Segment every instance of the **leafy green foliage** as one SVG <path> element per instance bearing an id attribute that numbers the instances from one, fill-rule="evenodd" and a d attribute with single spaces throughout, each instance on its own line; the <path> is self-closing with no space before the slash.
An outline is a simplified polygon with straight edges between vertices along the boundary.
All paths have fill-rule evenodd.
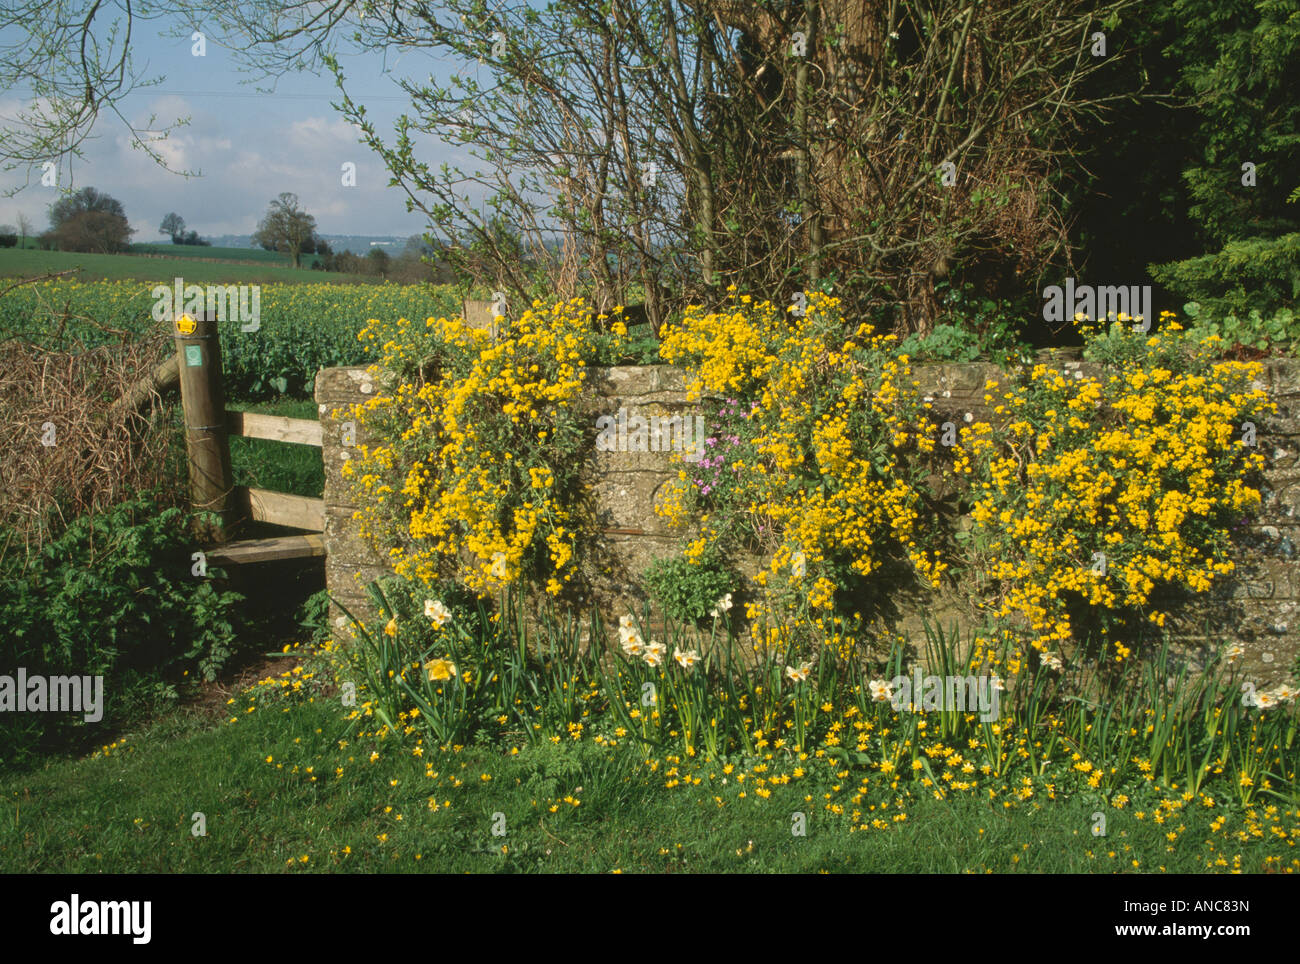
<path id="1" fill-rule="evenodd" d="M 1245 317 L 1239 317 L 1235 314 L 1216 317 L 1196 303 L 1190 303 L 1184 306 L 1184 313 L 1193 320 L 1191 327 L 1192 332 L 1216 335 L 1222 339 L 1227 347 L 1243 346 L 1252 349 L 1265 350 L 1291 344 L 1300 333 L 1300 326 L 1291 308 L 1284 308 L 1267 317 L 1257 309 L 1251 309 Z"/>
<path id="2" fill-rule="evenodd" d="M 726 568 L 717 552 L 710 549 L 701 554 L 698 562 L 694 563 L 681 556 L 656 560 L 647 570 L 644 576 L 646 586 L 661 603 L 669 616 L 682 623 L 695 623 L 708 616 L 722 597 L 729 592 L 736 581 Z"/>
<path id="3" fill-rule="evenodd" d="M 1291 233 L 1275 239 L 1253 238 L 1229 242 L 1218 252 L 1178 262 L 1150 266 L 1149 270 L 1154 278 L 1180 295 L 1196 302 L 1214 316 L 1247 316 L 1253 311 L 1271 316 L 1285 307 L 1294 307 L 1300 294 L 1300 233 Z"/>
<path id="4" fill-rule="evenodd" d="M 104 676 L 104 716 L 98 727 L 120 724 L 133 706 L 155 697 L 175 697 L 174 684 L 184 671 L 193 670 L 211 681 L 236 649 L 239 594 L 219 587 L 219 570 L 208 569 L 208 579 L 192 576 L 194 543 L 188 534 L 189 517 L 177 508 L 160 509 L 149 497 L 140 496 L 101 515 L 77 518 L 24 569 L 12 556 L 0 572 L 0 666 L 9 673 L 22 666 L 28 674 Z M 0 713 L 0 765 L 22 760 L 55 743 L 87 734 L 79 714 L 32 714 Z"/>
<path id="5" fill-rule="evenodd" d="M 1300 22 L 1293 3 L 1270 0 L 1225 5 L 1214 0 L 1183 0 L 1165 13 L 1180 23 L 1167 52 L 1181 62 L 1181 80 L 1199 116 L 1190 159 L 1182 174 L 1190 214 L 1209 250 L 1205 255 L 1149 267 L 1153 277 L 1182 297 L 1197 301 L 1217 316 L 1246 316 L 1255 307 L 1265 316 L 1295 304 L 1300 291 L 1300 213 L 1287 205 L 1293 199 L 1291 175 L 1300 165 L 1300 105 L 1293 93 L 1300 80 Z M 1246 182 L 1247 163 L 1253 167 L 1253 183 Z"/>
<path id="6" fill-rule="evenodd" d="M 325 285 L 267 286 L 262 295 L 263 320 L 257 331 L 244 332 L 236 319 L 220 324 L 227 397 L 254 400 L 282 397 L 311 398 L 319 368 L 360 364 L 369 360 L 356 336 L 369 318 L 379 315 L 395 315 L 423 321 L 427 317 L 459 316 L 462 309 L 451 286 L 370 286 L 345 289 Z"/>
<path id="7" fill-rule="evenodd" d="M 329 621 L 330 598 L 327 590 L 321 589 L 307 598 L 299 609 L 299 624 L 309 635 L 310 641 L 317 644 L 327 641 L 331 635 Z"/>
<path id="8" fill-rule="evenodd" d="M 1196 149 L 1182 175 L 1192 201 L 1190 214 L 1202 227 L 1207 241 L 1216 245 L 1253 236 L 1273 237 L 1300 229 L 1300 216 L 1283 208 L 1291 175 L 1300 165 L 1300 103 L 1293 94 L 1300 79 L 1300 22 L 1293 3 L 1264 0 L 1224 4 L 1218 0 L 1183 0 L 1166 11 L 1180 23 L 1168 51 L 1182 62 L 1182 79 L 1201 118 Z M 1257 166 L 1257 181 L 1254 187 L 1241 184 L 1242 166 L 1247 161 Z"/>
<path id="9" fill-rule="evenodd" d="M 940 324 L 928 336 L 913 332 L 900 345 L 900 352 L 918 361 L 968 362 L 977 359 L 981 352 L 980 339 L 974 331 L 949 324 Z"/>
<path id="10" fill-rule="evenodd" d="M 1167 4 L 1144 4 L 1124 11 L 1121 31 L 1107 34 L 1112 50 L 1106 67 L 1083 82 L 1088 93 L 1111 100 L 1106 123 L 1081 130 L 1072 148 L 1078 174 L 1061 185 L 1069 197 L 1078 272 L 1109 283 L 1138 283 L 1136 266 L 1153 263 L 1152 275 L 1169 290 L 1157 292 L 1157 300 L 1196 301 L 1207 307 L 1211 298 L 1233 297 L 1236 304 L 1216 306 L 1216 313 L 1246 315 L 1252 307 L 1266 315 L 1289 304 L 1290 266 L 1276 282 L 1267 268 L 1253 269 L 1254 257 L 1281 258 L 1286 252 L 1228 248 L 1230 241 L 1275 240 L 1300 231 L 1300 209 L 1286 207 L 1300 160 L 1300 103 L 1293 94 L 1300 81 L 1300 24 L 1292 0 L 1182 0 Z M 1248 292 L 1263 280 L 1267 297 L 1244 304 L 1235 289 L 1233 251 L 1240 251 L 1241 287 Z M 1255 164 L 1256 185 L 1242 185 L 1243 163 Z"/>
<path id="11" fill-rule="evenodd" d="M 649 325 L 628 326 L 628 336 L 619 346 L 609 341 L 603 341 L 599 343 L 597 355 L 594 360 L 596 364 L 613 366 L 626 365 L 650 365 L 660 363 L 658 342 L 651 331 Z"/>
<path id="12" fill-rule="evenodd" d="M 913 332 L 900 344 L 899 351 L 917 362 L 967 362 L 983 359 L 1016 363 L 1025 346 L 1017 332 L 1017 321 L 1025 315 L 1006 300 L 975 297 L 960 286 L 952 286 L 943 293 L 943 312 L 940 321 L 928 335 Z M 946 286 L 937 285 L 937 291 Z"/>

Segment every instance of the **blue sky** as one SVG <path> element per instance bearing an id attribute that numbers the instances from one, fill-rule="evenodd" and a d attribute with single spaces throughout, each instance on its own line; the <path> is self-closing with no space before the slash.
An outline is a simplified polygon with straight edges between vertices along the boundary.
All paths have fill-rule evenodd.
<path id="1" fill-rule="evenodd" d="M 223 47 L 209 38 L 204 58 L 192 56 L 190 40 L 166 36 L 176 21 L 151 21 L 136 25 L 131 52 L 136 74 L 165 77 L 158 86 L 134 92 L 122 101 L 122 114 L 143 128 L 154 114 L 157 128 L 186 115 L 191 120 L 156 146 L 175 170 L 198 170 L 202 176 L 189 178 L 166 172 L 142 151 L 132 148 L 130 134 L 115 116 L 102 114 L 72 171 L 73 187 L 94 186 L 122 201 L 138 242 L 164 242 L 157 225 L 172 210 L 203 236 L 252 233 L 273 198 L 285 190 L 296 194 L 323 234 L 411 235 L 424 232 L 422 215 L 406 212 L 404 191 L 386 186 L 390 177 L 377 157 L 329 104 L 339 96 L 332 75 L 290 74 L 279 79 L 274 93 L 260 93 Z M 429 50 L 387 57 L 380 54 L 341 56 L 350 96 L 365 107 L 381 136 L 391 140 L 394 119 L 411 105 L 397 86 L 393 75 L 407 74 L 444 83 L 453 70 L 472 74 L 477 66 L 436 60 Z M 20 211 L 41 231 L 48 226 L 48 207 L 58 196 L 56 188 L 42 187 L 38 168 L 25 189 L 11 198 L 0 197 L 0 223 L 14 223 Z M 474 160 L 462 149 L 427 139 L 416 154 L 435 169 L 445 160 L 471 170 Z M 22 92 L 0 92 L 0 116 L 11 118 Z M 29 180 L 22 169 L 0 174 L 0 190 L 9 190 Z M 343 187 L 341 167 L 345 161 L 357 165 L 356 187 Z"/>

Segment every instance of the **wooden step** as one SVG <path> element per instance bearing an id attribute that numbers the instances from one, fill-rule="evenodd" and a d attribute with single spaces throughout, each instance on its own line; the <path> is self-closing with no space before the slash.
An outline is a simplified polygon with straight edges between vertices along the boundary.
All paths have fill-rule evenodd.
<path id="1" fill-rule="evenodd" d="M 237 565 L 287 559 L 313 557 L 324 557 L 326 553 L 323 534 L 312 533 L 263 539 L 238 541 L 205 549 L 208 563 L 215 565 Z"/>

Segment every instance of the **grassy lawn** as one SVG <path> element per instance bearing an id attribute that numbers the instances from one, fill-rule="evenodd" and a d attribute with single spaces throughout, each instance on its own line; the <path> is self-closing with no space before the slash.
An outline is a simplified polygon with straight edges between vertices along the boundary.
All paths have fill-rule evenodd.
<path id="1" fill-rule="evenodd" d="M 83 759 L 51 761 L 43 770 L 0 777 L 0 872 L 438 871 L 443 872 L 888 872 L 895 873 L 1296 871 L 1300 815 L 1267 805 L 1238 811 L 1199 807 L 1109 810 L 1105 838 L 1092 835 L 1094 804 L 1055 788 L 958 795 L 939 801 L 920 790 L 861 791 L 856 772 L 841 779 L 831 767 L 809 764 L 805 777 L 778 784 L 763 798 L 740 769 L 647 760 L 633 750 L 608 748 L 588 739 L 508 746 L 421 750 L 393 739 L 357 738 L 338 697 L 288 684 L 307 676 L 291 652 L 269 669 L 283 684 L 258 686 L 175 712 Z M 879 825 L 858 830 L 843 812 L 854 806 Z M 795 835 L 797 813 L 806 817 L 806 835 Z M 201 818 L 207 834 L 191 832 Z"/>
<path id="2" fill-rule="evenodd" d="M 230 445 L 235 484 L 318 498 L 323 494 L 323 465 L 320 449 L 303 445 L 240 437 L 230 437 Z M 287 399 L 251 404 L 230 402 L 228 409 L 314 420 L 319 416 L 314 401 Z"/>
<path id="3" fill-rule="evenodd" d="M 192 283 L 301 283 L 372 284 L 379 280 L 373 277 L 294 268 L 274 262 L 258 263 L 211 262 L 195 260 L 206 255 L 189 254 L 168 258 L 141 257 L 128 254 L 98 254 L 8 248 L 0 250 L 0 277 L 11 276 L 27 277 L 79 268 L 80 272 L 76 277 L 81 280 L 135 280 L 157 283 L 171 283 L 179 276 Z M 215 250 L 231 252 L 237 255 L 256 254 L 238 249 L 198 249 L 209 253 Z"/>

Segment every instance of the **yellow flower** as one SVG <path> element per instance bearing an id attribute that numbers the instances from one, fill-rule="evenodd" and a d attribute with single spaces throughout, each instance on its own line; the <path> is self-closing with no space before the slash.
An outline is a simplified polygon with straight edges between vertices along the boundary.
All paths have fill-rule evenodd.
<path id="1" fill-rule="evenodd" d="M 454 677 L 457 671 L 455 665 L 449 660 L 444 658 L 432 660 L 424 664 L 424 668 L 428 673 L 429 680 L 445 681 Z"/>

